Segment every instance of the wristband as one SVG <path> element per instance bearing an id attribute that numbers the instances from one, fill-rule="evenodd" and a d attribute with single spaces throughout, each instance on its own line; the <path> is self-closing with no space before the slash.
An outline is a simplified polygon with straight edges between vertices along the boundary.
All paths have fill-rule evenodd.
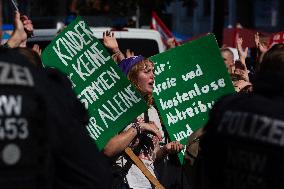
<path id="1" fill-rule="evenodd" d="M 122 52 L 118 49 L 119 50 L 113 51 L 113 55 L 117 55 L 121 53 Z"/>
<path id="2" fill-rule="evenodd" d="M 118 52 L 115 52 L 112 56 L 113 60 L 114 59 L 122 54 L 121 51 L 116 51 Z"/>

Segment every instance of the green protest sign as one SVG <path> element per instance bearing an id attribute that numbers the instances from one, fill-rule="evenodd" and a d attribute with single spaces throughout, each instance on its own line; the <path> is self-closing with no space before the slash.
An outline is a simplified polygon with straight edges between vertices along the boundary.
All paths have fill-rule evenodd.
<path id="1" fill-rule="evenodd" d="M 54 67 L 67 74 L 73 84 L 73 88 L 78 97 L 88 110 L 90 118 L 87 128 L 91 136 L 95 141 L 100 151 L 104 147 L 108 140 L 121 130 L 140 114 L 147 109 L 146 103 L 124 75 L 113 60 L 101 43 L 94 37 L 92 32 L 85 22 L 79 17 L 57 36 L 45 50 L 42 54 L 42 60 L 45 65 L 50 67 Z"/>
<path id="2" fill-rule="evenodd" d="M 172 141 L 179 141 L 185 145 L 189 135 L 199 128 L 205 125 L 208 119 L 208 113 L 214 103 L 217 99 L 226 94 L 234 92 L 234 88 L 230 79 L 219 49 L 213 34 L 211 34 L 197 40 L 189 42 L 183 45 L 149 58 L 155 63 L 155 77 L 154 98 L 166 128 Z M 179 154 L 180 161 L 183 162 L 183 156 L 185 149 L 183 152 Z"/>

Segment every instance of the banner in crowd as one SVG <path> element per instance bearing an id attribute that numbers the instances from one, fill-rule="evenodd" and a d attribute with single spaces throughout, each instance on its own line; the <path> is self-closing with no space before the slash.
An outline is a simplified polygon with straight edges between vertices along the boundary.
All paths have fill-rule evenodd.
<path id="1" fill-rule="evenodd" d="M 243 42 L 242 46 L 245 47 L 254 48 L 256 47 L 255 42 L 255 34 L 258 33 L 259 33 L 262 38 L 267 38 L 268 42 L 271 35 L 271 33 L 263 32 L 249 29 L 245 28 L 224 28 L 223 31 L 223 45 L 235 48 L 236 46 L 236 37 L 238 36 L 242 38 L 243 38 Z"/>
<path id="2" fill-rule="evenodd" d="M 105 146 L 109 139 L 120 131 L 140 114 L 147 109 L 146 103 L 124 75 L 103 46 L 93 35 L 92 31 L 82 19 L 79 17 L 57 36 L 45 50 L 42 54 L 42 60 L 45 65 L 50 67 L 54 67 L 67 74 L 71 81 L 74 89 L 78 97 L 88 110 L 90 118 L 87 128 L 90 135 L 95 141 L 100 151 Z"/>
<path id="3" fill-rule="evenodd" d="M 271 34 L 269 45 L 271 47 L 276 44 L 280 44 L 284 43 L 284 32 L 280 32 L 276 33 L 272 35 Z"/>
<path id="4" fill-rule="evenodd" d="M 157 106 L 170 137 L 171 141 L 178 141 L 184 145 L 185 145 L 190 135 L 199 128 L 205 125 L 208 119 L 208 114 L 214 103 L 222 96 L 234 92 L 234 88 L 221 55 L 215 38 L 213 34 L 211 34 L 193 41 L 191 41 L 168 51 L 149 58 L 155 63 L 155 77 L 154 98 Z M 179 155 L 180 162 L 183 162 L 184 149 Z"/>
<path id="5" fill-rule="evenodd" d="M 174 36 L 163 22 L 158 16 L 155 11 L 152 12 L 151 29 L 157 30 L 160 33 L 162 40 L 166 46 L 167 44 L 167 40 L 171 38 L 173 38 L 176 45 L 178 45 L 178 44 Z"/>

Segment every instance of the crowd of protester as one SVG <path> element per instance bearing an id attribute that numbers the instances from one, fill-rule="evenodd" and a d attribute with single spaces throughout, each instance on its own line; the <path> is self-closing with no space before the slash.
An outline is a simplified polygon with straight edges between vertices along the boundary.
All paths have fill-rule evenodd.
<path id="1" fill-rule="evenodd" d="M 198 130 L 189 137 L 185 155 L 185 164 L 181 166 L 176 155 L 185 147 L 177 141 L 170 140 L 157 110 L 152 96 L 155 79 L 153 62 L 141 55 L 136 55 L 129 49 L 125 54 L 121 52 L 113 33 L 109 31 L 103 33 L 103 43 L 112 53 L 112 57 L 129 80 L 136 88 L 144 98 L 148 105 L 148 110 L 140 115 L 122 131 L 110 139 L 103 150 L 99 152 L 95 144 L 89 136 L 86 129 L 88 122 L 87 112 L 72 90 L 71 84 L 68 78 L 55 69 L 43 67 L 41 61 L 41 49 L 36 44 L 31 50 L 26 47 L 27 38 L 33 33 L 33 25 L 30 19 L 16 11 L 14 24 L 15 28 L 10 38 L 0 49 L 0 107 L 0 126 L 7 130 L 1 130 L 0 143 L 1 154 L 0 161 L 0 184 L 2 188 L 67 188 L 90 188 L 149 189 L 154 187 L 140 170 L 124 152 L 125 148 L 131 148 L 147 168 L 162 185 L 169 189 L 188 188 L 196 189 L 223 188 L 282 188 L 284 185 L 281 172 L 282 168 L 281 160 L 283 151 L 284 138 L 283 91 L 282 86 L 284 70 L 284 46 L 279 44 L 269 48 L 267 44 L 260 42 L 260 37 L 256 33 L 255 42 L 259 53 L 253 70 L 247 69 L 248 49 L 242 47 L 243 39 L 237 35 L 236 46 L 238 54 L 237 59 L 230 48 L 226 47 L 221 48 L 220 52 L 237 93 L 226 96 L 215 104 L 210 114 L 210 118 L 205 127 Z M 17 130 L 9 131 L 13 120 L 17 126 Z M 174 42 L 171 38 L 168 42 L 169 48 L 175 48 Z M 13 110 L 6 110 L 5 106 L 14 106 L 10 104 L 16 104 Z"/>

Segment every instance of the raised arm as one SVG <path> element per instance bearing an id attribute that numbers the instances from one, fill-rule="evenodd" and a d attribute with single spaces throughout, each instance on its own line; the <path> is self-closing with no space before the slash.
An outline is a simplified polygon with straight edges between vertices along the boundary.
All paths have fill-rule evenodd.
<path id="1" fill-rule="evenodd" d="M 244 48 L 246 49 L 244 51 L 242 47 L 243 39 L 238 36 L 237 39 L 237 48 L 236 46 L 238 53 L 241 63 L 245 66 L 245 61 L 247 57 L 248 53 L 248 47 Z"/>
<path id="2" fill-rule="evenodd" d="M 19 47 L 19 46 L 24 47 L 26 46 L 26 42 L 29 34 L 30 35 L 33 31 L 33 27 L 32 22 L 27 16 L 20 16 L 20 13 L 17 11 L 15 11 L 14 24 L 14 30 L 10 38 L 7 42 L 8 46 L 12 48 Z"/>
<path id="3" fill-rule="evenodd" d="M 248 47 L 244 48 L 246 49 L 244 51 L 242 47 L 243 41 L 243 39 L 241 37 L 237 36 L 237 46 L 236 46 L 239 56 L 240 60 L 235 61 L 235 73 L 243 76 L 243 78 L 247 81 L 249 81 L 248 71 L 247 68 L 246 63 L 245 61 L 248 55 Z"/>
<path id="4" fill-rule="evenodd" d="M 120 51 L 116 38 L 114 37 L 114 33 L 109 31 L 105 31 L 107 32 L 103 32 L 103 42 L 105 46 L 106 47 L 113 53 L 112 58 L 115 60 L 113 61 L 119 62 L 126 58 L 125 57 L 121 51 Z"/>
<path id="5" fill-rule="evenodd" d="M 135 56 L 134 52 L 132 50 L 128 49 L 126 51 L 126 58 L 129 58 Z"/>
<path id="6" fill-rule="evenodd" d="M 269 49 L 267 45 L 266 45 L 261 42 L 260 41 L 260 37 L 258 31 L 255 35 L 255 44 L 257 48 L 260 53 L 258 56 L 258 60 L 256 61 L 261 62 L 262 60 L 263 55 L 269 50 L 267 49 Z"/>

